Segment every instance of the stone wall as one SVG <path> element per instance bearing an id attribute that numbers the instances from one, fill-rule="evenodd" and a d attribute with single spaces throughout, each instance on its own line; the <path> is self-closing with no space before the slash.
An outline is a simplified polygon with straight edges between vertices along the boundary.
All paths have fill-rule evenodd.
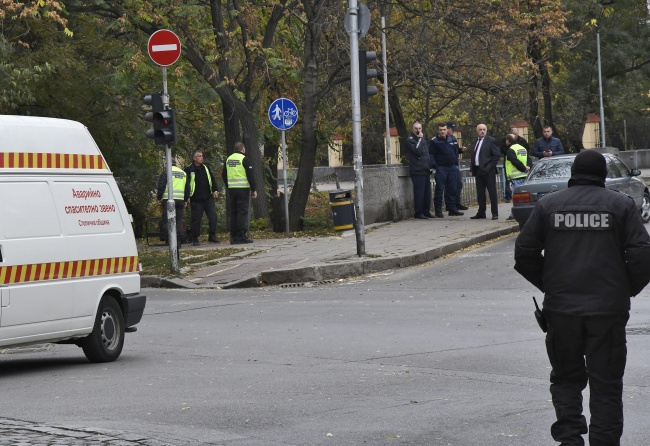
<path id="1" fill-rule="evenodd" d="M 398 165 L 367 165 L 363 167 L 364 186 L 363 190 L 364 204 L 364 221 L 366 225 L 378 222 L 393 221 L 399 221 L 413 217 L 413 191 L 408 166 Z"/>
<path id="2" fill-rule="evenodd" d="M 620 151 L 618 154 L 619 158 L 631 169 L 650 169 L 650 150 L 644 149 L 645 150 L 640 150 Z"/>
<path id="3" fill-rule="evenodd" d="M 388 166 L 382 165 L 363 165 L 364 189 L 364 220 L 365 224 L 388 221 L 398 221 L 413 217 L 413 190 L 408 167 L 400 164 Z M 314 172 L 314 181 L 317 185 L 318 189 L 323 191 L 335 189 L 335 183 L 337 178 L 342 189 L 350 189 L 354 197 L 355 189 L 355 174 L 353 166 L 342 166 L 338 167 L 315 167 Z M 298 169 L 287 169 L 288 183 L 292 186 Z M 282 171 L 278 171 L 279 183 L 282 184 Z"/>

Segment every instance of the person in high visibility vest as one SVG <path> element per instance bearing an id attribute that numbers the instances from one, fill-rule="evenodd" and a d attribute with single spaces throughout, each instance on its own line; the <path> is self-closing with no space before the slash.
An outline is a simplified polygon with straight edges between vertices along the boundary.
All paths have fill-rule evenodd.
<path id="1" fill-rule="evenodd" d="M 177 242 L 179 245 L 187 241 L 183 230 L 184 213 L 186 205 L 186 201 L 184 196 L 187 176 L 183 169 L 179 166 L 180 162 L 174 159 L 172 169 L 172 177 L 173 198 L 175 203 L 176 213 L 176 222 Z M 164 169 L 159 178 L 157 190 L 157 198 L 161 205 L 162 210 L 161 217 L 161 239 L 166 241 L 168 236 L 167 202 L 169 198 L 168 191 L 166 168 Z"/>
<path id="2" fill-rule="evenodd" d="M 217 183 L 209 167 L 203 163 L 203 153 L 200 149 L 193 152 L 193 163 L 185 171 L 187 175 L 187 180 L 185 190 L 185 197 L 189 202 L 191 210 L 191 233 L 193 246 L 199 246 L 200 226 L 203 213 L 207 214 L 209 225 L 209 234 L 208 241 L 212 243 L 219 243 L 216 235 L 217 227 L 217 218 L 215 201 L 218 197 Z"/>
<path id="3" fill-rule="evenodd" d="M 243 142 L 237 142 L 234 146 L 234 153 L 227 158 L 223 171 L 222 176 L 227 189 L 230 212 L 230 240 L 231 244 L 239 244 L 252 243 L 253 241 L 247 237 L 247 232 L 249 213 L 249 197 L 256 199 L 257 195 L 252 166 L 249 159 L 245 155 L 246 150 Z"/>
<path id="4" fill-rule="evenodd" d="M 506 179 L 511 185 L 511 189 L 513 190 L 522 183 L 523 183 L 532 165 L 532 162 L 526 148 L 517 143 L 517 135 L 513 134 L 508 134 L 505 139 L 506 149 L 505 166 L 504 164 Z M 507 220 L 510 221 L 515 220 L 511 212 Z"/>

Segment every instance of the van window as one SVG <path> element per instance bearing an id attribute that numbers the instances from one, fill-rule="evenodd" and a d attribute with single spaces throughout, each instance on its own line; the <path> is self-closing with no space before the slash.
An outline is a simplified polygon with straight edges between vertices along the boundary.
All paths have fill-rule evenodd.
<path id="1" fill-rule="evenodd" d="M 0 227 L 3 234 L 6 239 L 61 236 L 61 225 L 57 216 L 56 210 L 48 182 L 43 181 L 39 182 L 0 182 L 0 197 L 2 197 L 2 206 L 0 210 Z"/>
<path id="2" fill-rule="evenodd" d="M 123 222 L 117 202 L 109 184 L 101 181 L 95 182 L 88 181 L 78 182 L 55 181 L 53 189 L 57 204 L 60 209 L 61 220 L 66 234 L 75 235 L 110 233 L 115 233 L 124 231 Z"/>

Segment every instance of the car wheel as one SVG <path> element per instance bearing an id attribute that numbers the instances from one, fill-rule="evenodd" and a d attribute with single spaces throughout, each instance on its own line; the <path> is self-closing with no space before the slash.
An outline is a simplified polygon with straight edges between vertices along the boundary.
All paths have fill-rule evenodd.
<path id="1" fill-rule="evenodd" d="M 644 194 L 641 208 L 640 209 L 640 214 L 643 222 L 646 223 L 650 222 L 650 193 L 646 192 L 645 191 Z"/>
<path id="2" fill-rule="evenodd" d="M 98 309 L 92 333 L 82 340 L 79 345 L 81 346 L 86 357 L 92 362 L 98 363 L 115 361 L 120 355 L 123 347 L 125 329 L 122 311 L 118 303 L 112 296 L 104 295 L 101 300 Z"/>

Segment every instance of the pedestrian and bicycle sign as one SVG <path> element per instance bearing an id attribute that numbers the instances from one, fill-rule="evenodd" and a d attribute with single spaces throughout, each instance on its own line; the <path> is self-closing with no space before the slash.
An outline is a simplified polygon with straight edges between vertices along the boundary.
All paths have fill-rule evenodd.
<path id="1" fill-rule="evenodd" d="M 181 45 L 180 40 L 176 34 L 171 31 L 164 29 L 155 32 L 151 35 L 148 44 L 148 52 L 152 60 L 157 64 L 164 67 L 172 65 L 179 59 L 181 52 Z"/>
<path id="2" fill-rule="evenodd" d="M 286 233 L 289 234 L 289 214 L 288 197 L 287 174 L 287 161 L 286 146 L 285 131 L 293 127 L 298 119 L 298 108 L 290 99 L 284 98 L 280 98 L 273 101 L 268 111 L 269 120 L 274 127 L 282 131 L 282 166 L 283 172 L 285 221 Z"/>
<path id="3" fill-rule="evenodd" d="M 297 121 L 298 117 L 298 110 L 295 104 L 290 99 L 284 98 L 279 98 L 273 102 L 269 108 L 268 114 L 271 124 L 279 130 L 287 130 L 293 127 Z"/>

